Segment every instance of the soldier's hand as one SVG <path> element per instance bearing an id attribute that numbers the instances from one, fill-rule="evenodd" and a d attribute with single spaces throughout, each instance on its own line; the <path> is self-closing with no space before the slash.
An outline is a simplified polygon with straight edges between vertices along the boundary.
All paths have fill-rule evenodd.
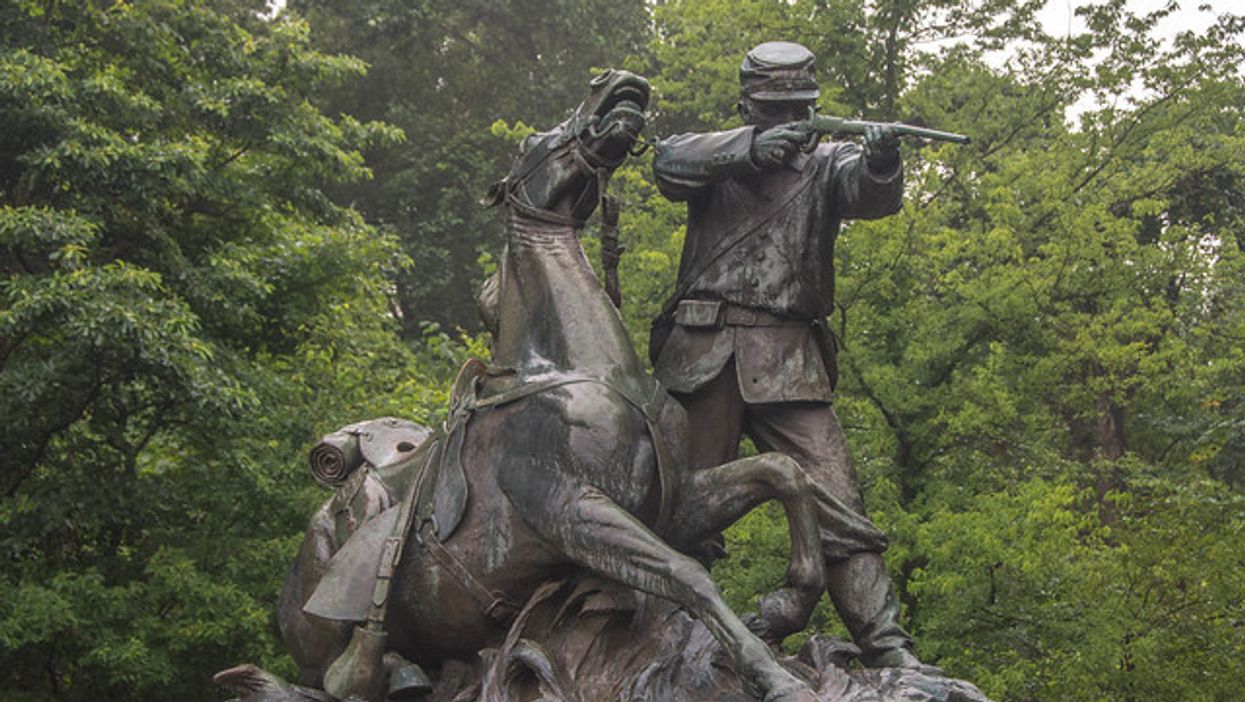
<path id="1" fill-rule="evenodd" d="M 751 149 L 751 156 L 754 163 L 763 168 L 770 168 L 782 165 L 792 156 L 801 150 L 808 139 L 807 134 L 795 128 L 798 123 L 789 123 L 776 126 L 768 130 L 757 133 L 754 137 Z"/>
<path id="2" fill-rule="evenodd" d="M 890 126 L 883 124 L 874 124 L 866 128 L 864 140 L 864 152 L 867 164 L 871 172 L 878 174 L 890 174 L 898 167 L 900 161 L 899 140 Z"/>

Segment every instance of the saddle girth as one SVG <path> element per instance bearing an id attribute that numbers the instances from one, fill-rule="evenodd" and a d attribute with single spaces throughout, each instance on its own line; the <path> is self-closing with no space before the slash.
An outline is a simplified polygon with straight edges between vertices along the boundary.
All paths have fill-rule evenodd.
<path id="1" fill-rule="evenodd" d="M 520 384 L 484 398 L 478 396 L 482 380 L 488 372 L 482 361 L 471 359 L 461 368 L 454 385 L 449 416 L 432 439 L 426 458 L 401 505 L 393 534 L 386 539 L 367 620 L 367 628 L 382 631 L 392 578 L 400 560 L 405 542 L 411 534 L 481 605 L 492 619 L 504 624 L 518 612 L 518 607 L 496 592 L 490 591 L 474 577 L 468 568 L 441 544 L 452 535 L 460 520 L 466 500 L 466 484 L 461 457 L 466 426 L 476 411 L 500 406 L 559 387 L 581 383 L 596 383 L 611 390 L 642 414 L 654 446 L 660 489 L 658 515 L 653 530 L 660 535 L 669 524 L 673 493 L 673 459 L 657 419 L 667 396 L 663 386 L 654 381 L 654 392 L 650 398 L 638 398 L 606 379 L 580 374 L 562 374 L 545 380 Z"/>

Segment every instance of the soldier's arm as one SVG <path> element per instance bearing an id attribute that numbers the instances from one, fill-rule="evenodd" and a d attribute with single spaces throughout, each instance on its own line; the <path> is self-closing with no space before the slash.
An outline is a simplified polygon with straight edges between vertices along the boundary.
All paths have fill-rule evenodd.
<path id="1" fill-rule="evenodd" d="M 677 135 L 660 141 L 656 148 L 653 166 L 659 190 L 668 198 L 675 201 L 687 200 L 700 191 L 725 178 L 751 173 L 757 170 L 750 157 L 754 128 L 749 126 L 721 132 Z"/>
<path id="2" fill-rule="evenodd" d="M 844 219 L 875 219 L 893 214 L 901 208 L 903 189 L 902 165 L 896 144 L 884 143 L 871 150 L 850 142 L 833 144 L 833 162 L 830 171 L 831 178 L 827 185 L 835 197 L 838 211 Z M 886 136 L 878 136 L 879 141 L 885 140 Z"/>

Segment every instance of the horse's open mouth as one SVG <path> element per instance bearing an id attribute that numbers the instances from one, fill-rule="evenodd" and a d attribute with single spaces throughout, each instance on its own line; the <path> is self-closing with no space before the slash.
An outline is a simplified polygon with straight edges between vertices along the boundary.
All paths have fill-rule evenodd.
<path id="1" fill-rule="evenodd" d="M 647 120 L 644 111 L 649 99 L 649 87 L 644 80 L 635 76 L 634 80 L 625 79 L 615 86 L 603 100 L 594 114 L 594 118 L 588 128 L 588 136 L 593 139 L 624 136 L 629 139 L 634 140 L 638 138 Z"/>
<path id="2" fill-rule="evenodd" d="M 601 118 L 616 111 L 631 112 L 642 116 L 649 100 L 649 89 L 647 84 L 637 77 L 636 80 L 623 82 L 614 88 L 598 109 L 596 115 Z"/>

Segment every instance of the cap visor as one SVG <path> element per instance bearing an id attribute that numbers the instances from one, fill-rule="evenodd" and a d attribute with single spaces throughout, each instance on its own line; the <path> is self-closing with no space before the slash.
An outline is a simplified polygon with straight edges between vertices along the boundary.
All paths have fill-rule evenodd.
<path id="1" fill-rule="evenodd" d="M 814 90 L 792 91 L 760 91 L 753 93 L 749 93 L 747 96 L 754 100 L 771 101 L 795 101 L 814 100 L 820 96 L 819 90 L 813 89 Z"/>

